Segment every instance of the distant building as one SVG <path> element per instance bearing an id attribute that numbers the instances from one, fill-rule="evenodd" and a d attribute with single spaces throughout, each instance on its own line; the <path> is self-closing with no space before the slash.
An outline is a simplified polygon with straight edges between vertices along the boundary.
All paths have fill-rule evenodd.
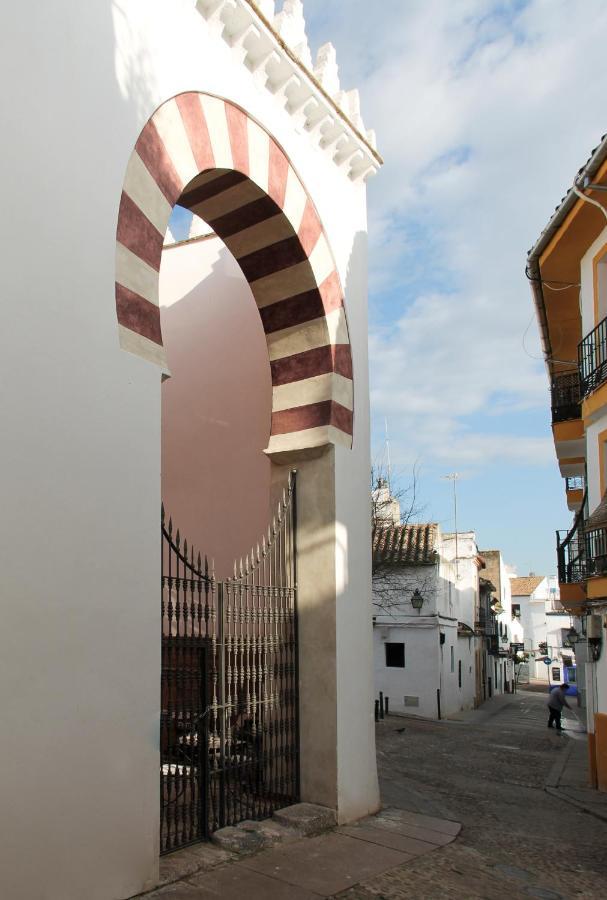
<path id="1" fill-rule="evenodd" d="M 388 481 L 381 477 L 377 479 L 377 484 L 372 491 L 372 519 L 374 524 L 388 526 L 401 524 L 401 513 L 400 502 L 392 496 Z"/>
<path id="2" fill-rule="evenodd" d="M 555 575 L 550 577 L 531 575 L 511 578 L 511 586 L 513 614 L 519 616 L 524 632 L 525 651 L 528 655 L 529 674 L 531 679 L 552 684 L 575 679 L 575 656 L 568 637 L 570 626 L 570 616 L 561 604 L 558 595 L 558 584 Z M 548 664 L 544 663 L 548 659 L 552 661 Z"/>
<path id="3" fill-rule="evenodd" d="M 513 610 L 508 568 L 499 550 L 481 550 L 480 554 L 485 563 L 485 577 L 490 580 L 494 587 L 493 596 L 495 600 L 492 608 L 496 617 L 497 631 L 496 638 L 497 652 L 491 661 L 493 672 L 492 690 L 497 693 L 510 692 L 514 689 L 515 668 L 514 657 L 516 646 L 523 644 L 523 629 L 520 620 Z"/>
<path id="4" fill-rule="evenodd" d="M 473 707 L 482 699 L 477 676 L 477 653 L 483 641 L 474 628 L 479 618 L 479 570 L 484 565 L 478 553 L 474 532 L 443 534 L 436 523 L 376 527 L 373 532 L 373 575 L 375 688 L 389 698 L 391 710 L 432 718 L 448 716 Z"/>

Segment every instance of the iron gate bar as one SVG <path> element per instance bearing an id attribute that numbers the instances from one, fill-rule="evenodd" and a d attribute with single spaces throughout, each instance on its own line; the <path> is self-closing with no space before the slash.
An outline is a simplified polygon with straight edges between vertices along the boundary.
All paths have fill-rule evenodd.
<path id="1" fill-rule="evenodd" d="M 217 582 L 211 565 L 183 541 L 162 512 L 162 622 L 161 807 L 161 854 L 207 838 L 212 830 L 247 819 L 262 819 L 278 808 L 299 799 L 299 742 L 296 549 L 296 472 L 292 472 L 267 533 L 246 558 L 235 564 L 233 577 Z"/>

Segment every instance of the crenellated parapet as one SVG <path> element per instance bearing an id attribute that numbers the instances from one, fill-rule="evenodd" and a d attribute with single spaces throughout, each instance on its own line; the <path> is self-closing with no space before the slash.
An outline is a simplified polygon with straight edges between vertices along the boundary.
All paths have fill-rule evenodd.
<path id="1" fill-rule="evenodd" d="M 320 46 L 314 62 L 308 42 L 302 0 L 284 0 L 281 11 L 277 13 L 275 0 L 197 0 L 198 11 L 240 58 L 255 79 L 263 85 L 321 148 L 331 155 L 336 165 L 343 167 L 352 181 L 365 180 L 380 168 L 382 160 L 376 149 L 375 132 L 366 129 L 361 114 L 358 90 L 343 90 L 340 84 L 335 48 L 329 43 Z"/>

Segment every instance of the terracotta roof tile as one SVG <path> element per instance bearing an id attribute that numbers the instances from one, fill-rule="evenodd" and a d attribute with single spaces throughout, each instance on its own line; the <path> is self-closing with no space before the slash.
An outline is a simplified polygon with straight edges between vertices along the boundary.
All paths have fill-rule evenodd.
<path id="1" fill-rule="evenodd" d="M 511 579 L 511 592 L 512 596 L 530 596 L 544 579 L 545 576 L 525 576 Z"/>
<path id="2" fill-rule="evenodd" d="M 428 524 L 411 524 L 402 526 L 374 527 L 372 538 L 373 557 L 377 562 L 388 564 L 430 565 L 435 563 L 437 556 L 438 524 L 434 523 Z"/>

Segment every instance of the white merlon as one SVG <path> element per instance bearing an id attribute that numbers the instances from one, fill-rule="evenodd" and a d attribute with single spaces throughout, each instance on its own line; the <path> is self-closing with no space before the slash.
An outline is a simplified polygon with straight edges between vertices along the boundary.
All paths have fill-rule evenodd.
<path id="1" fill-rule="evenodd" d="M 274 17 L 273 24 L 275 31 L 284 41 L 300 60 L 306 68 L 310 69 L 312 65 L 312 59 L 307 39 L 303 9 L 303 3 L 299 0 L 284 0 L 282 11 Z"/>
<path id="2" fill-rule="evenodd" d="M 335 49 L 331 43 L 325 43 L 319 48 L 314 65 L 308 43 L 302 0 L 284 0 L 281 10 L 277 14 L 275 0 L 197 0 L 197 8 L 210 27 L 217 30 L 259 83 L 269 91 L 291 116 L 298 119 L 297 126 L 309 132 L 311 140 L 330 153 L 336 164 L 344 169 L 352 180 L 364 179 L 378 171 L 382 161 L 376 150 L 375 132 L 366 129 L 360 111 L 360 98 L 357 90 L 341 90 Z"/>
<path id="3" fill-rule="evenodd" d="M 275 14 L 275 0 L 255 0 L 255 4 L 259 9 L 262 14 L 270 21 L 273 21 Z"/>
<path id="4" fill-rule="evenodd" d="M 340 91 L 340 85 L 336 55 L 336 51 L 333 45 L 329 41 L 320 47 L 317 53 L 316 62 L 313 73 L 316 78 L 326 92 L 333 97 Z"/>

